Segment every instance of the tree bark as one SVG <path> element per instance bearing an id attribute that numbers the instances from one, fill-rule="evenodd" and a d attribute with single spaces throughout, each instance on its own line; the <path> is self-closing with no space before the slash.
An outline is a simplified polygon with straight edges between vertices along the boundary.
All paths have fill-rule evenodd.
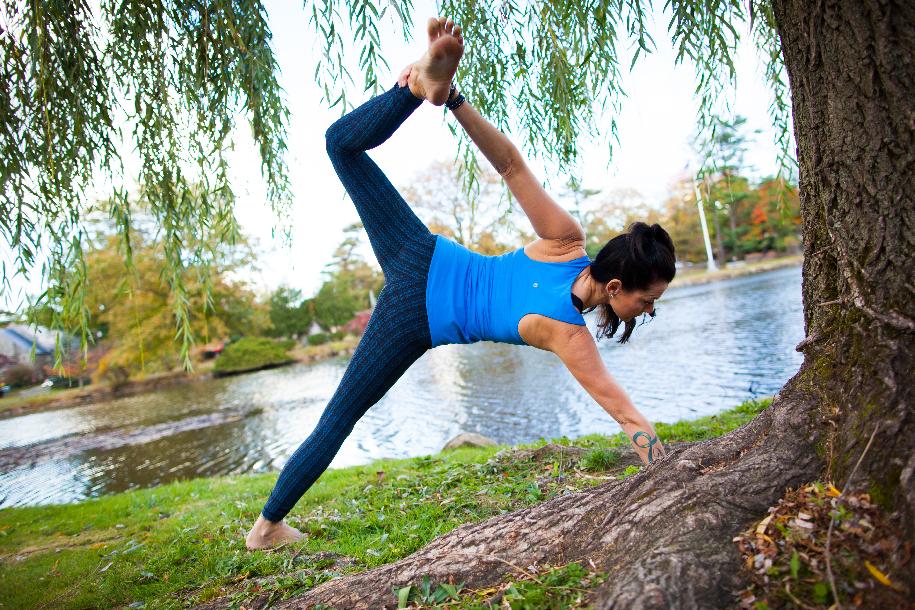
<path id="1" fill-rule="evenodd" d="M 584 562 L 612 575 L 591 598 L 596 608 L 732 607 L 739 587 L 739 559 L 731 538 L 765 513 L 790 488 L 821 477 L 842 486 L 861 458 L 852 488 L 867 488 L 876 500 L 899 517 L 911 539 L 915 509 L 915 415 L 912 402 L 913 336 L 915 325 L 913 290 L 915 211 L 915 2 L 872 0 L 772 0 L 793 94 L 794 125 L 798 149 L 804 241 L 803 294 L 806 338 L 798 347 L 805 355 L 803 366 L 763 414 L 728 436 L 677 451 L 633 477 L 475 524 L 462 526 L 399 562 L 329 582 L 279 607 L 309 608 L 318 603 L 340 608 L 377 608 L 397 606 L 390 589 L 419 581 L 427 573 L 435 581 L 464 582 L 469 588 L 493 584 L 533 563 Z M 906 573 L 894 576 L 914 587 L 913 567 L 910 561 Z M 875 441 L 862 460 L 863 449 L 876 426 Z"/>

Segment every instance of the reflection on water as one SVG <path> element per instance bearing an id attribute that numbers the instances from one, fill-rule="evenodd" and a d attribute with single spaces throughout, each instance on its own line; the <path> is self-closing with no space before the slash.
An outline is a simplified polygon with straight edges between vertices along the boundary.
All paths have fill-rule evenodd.
<path id="1" fill-rule="evenodd" d="M 158 392 L 69 409 L 21 416 L 0 421 L 0 507 L 70 501 L 193 477 L 278 470 L 312 430 L 346 367 L 343 360 L 310 365 L 298 365 L 241 376 L 166 388 Z M 723 282 L 669 290 L 659 302 L 657 319 L 637 329 L 627 346 L 605 340 L 599 345 L 605 364 L 649 419 L 666 422 L 715 413 L 752 397 L 774 394 L 798 368 L 802 358 L 793 348 L 803 337 L 799 268 L 794 268 Z M 336 467 L 364 463 L 379 457 L 407 457 L 437 452 L 451 437 L 463 431 L 478 432 L 506 444 L 552 437 L 615 432 L 620 428 L 576 383 L 554 355 L 533 348 L 489 343 L 441 347 L 426 353 L 357 425 L 332 464 Z"/>

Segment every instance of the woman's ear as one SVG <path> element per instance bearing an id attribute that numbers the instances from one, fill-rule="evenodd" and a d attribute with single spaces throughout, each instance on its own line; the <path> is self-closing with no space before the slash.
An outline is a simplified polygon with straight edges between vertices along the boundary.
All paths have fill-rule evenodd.
<path id="1" fill-rule="evenodd" d="M 617 295 L 622 288 L 622 284 L 621 280 L 617 279 L 613 279 L 605 284 L 605 291 L 610 299 Z"/>

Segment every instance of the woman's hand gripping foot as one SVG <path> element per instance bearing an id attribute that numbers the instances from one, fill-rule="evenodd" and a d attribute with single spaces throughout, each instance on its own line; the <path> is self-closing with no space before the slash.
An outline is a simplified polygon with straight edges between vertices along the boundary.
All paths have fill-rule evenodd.
<path id="1" fill-rule="evenodd" d="M 298 530 L 282 521 L 278 522 L 271 522 L 260 515 L 251 530 L 247 535 L 245 540 L 247 549 L 252 550 L 257 550 L 273 548 L 302 539 L 304 535 Z"/>
<path id="2" fill-rule="evenodd" d="M 428 23 L 429 47 L 426 52 L 418 61 L 404 69 L 398 80 L 400 86 L 409 86 L 411 91 L 416 97 L 424 99 L 437 106 L 443 105 L 447 100 L 451 83 L 463 53 L 463 40 L 460 27 L 451 20 L 443 18 L 431 18 Z"/>

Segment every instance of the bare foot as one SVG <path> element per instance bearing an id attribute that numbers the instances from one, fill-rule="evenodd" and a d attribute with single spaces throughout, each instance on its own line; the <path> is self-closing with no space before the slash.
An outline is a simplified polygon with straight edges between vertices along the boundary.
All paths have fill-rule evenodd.
<path id="1" fill-rule="evenodd" d="M 293 542 L 302 539 L 304 535 L 298 530 L 281 521 L 275 523 L 267 520 L 260 514 L 257 520 L 251 530 L 246 537 L 246 547 L 250 550 L 255 550 L 272 548 L 277 547 L 289 542 Z"/>
<path id="2" fill-rule="evenodd" d="M 401 81 L 406 73 L 406 81 L 412 93 L 417 97 L 425 99 L 437 106 L 443 105 L 448 97 L 451 82 L 463 53 L 463 40 L 460 26 L 455 25 L 453 21 L 442 18 L 431 18 L 428 24 L 429 46 L 426 52 L 418 61 L 407 68 L 401 76 Z"/>

